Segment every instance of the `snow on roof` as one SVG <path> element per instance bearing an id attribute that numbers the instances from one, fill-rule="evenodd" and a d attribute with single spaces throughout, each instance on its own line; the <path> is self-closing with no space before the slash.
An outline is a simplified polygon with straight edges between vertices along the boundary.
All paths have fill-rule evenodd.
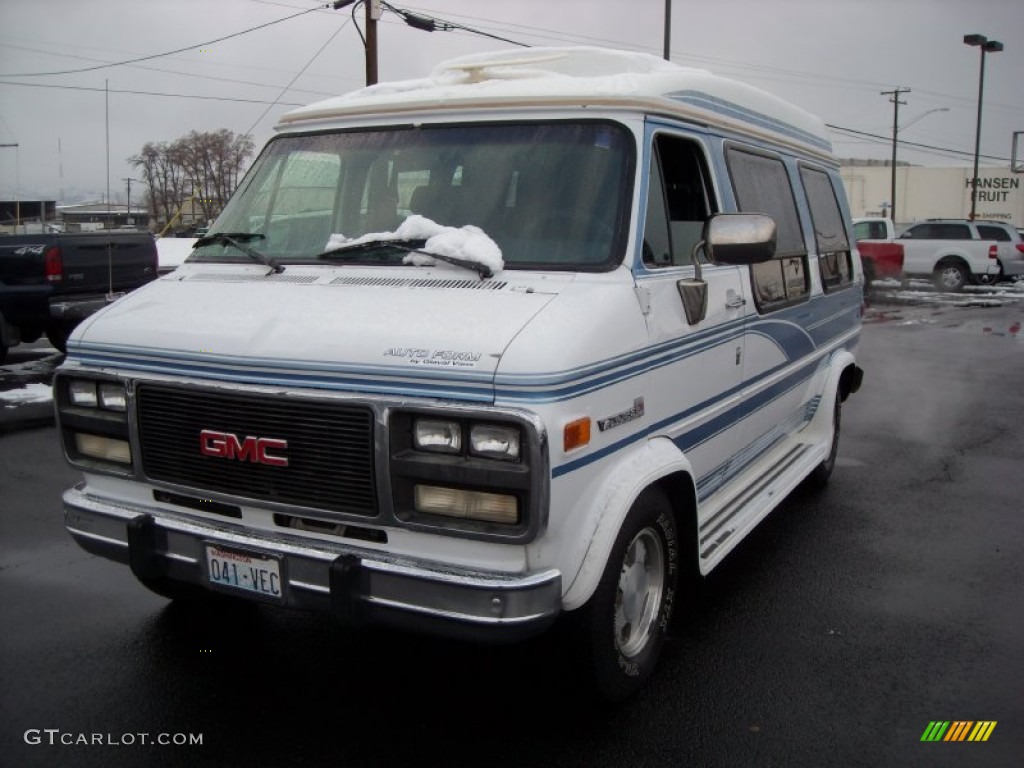
<path id="1" fill-rule="evenodd" d="M 556 106 L 585 106 L 628 107 L 679 116 L 703 123 L 764 135 L 778 141 L 820 153 L 831 153 L 831 141 L 821 119 L 758 88 L 699 69 L 683 67 L 648 54 L 589 47 L 519 49 L 466 56 L 443 62 L 426 78 L 377 84 L 291 111 L 282 117 L 280 129 L 297 128 L 304 122 L 408 112 L 483 107 Z"/>

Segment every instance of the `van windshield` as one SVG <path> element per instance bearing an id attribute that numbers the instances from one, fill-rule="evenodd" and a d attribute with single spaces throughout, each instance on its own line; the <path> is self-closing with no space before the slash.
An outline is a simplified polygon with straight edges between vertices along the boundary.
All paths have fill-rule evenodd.
<path id="1" fill-rule="evenodd" d="M 422 218 L 442 227 L 477 227 L 499 247 L 505 268 L 607 270 L 621 262 L 628 221 L 635 153 L 632 135 L 619 124 L 601 121 L 527 123 L 479 123 L 448 126 L 423 126 L 281 136 L 269 142 L 200 246 L 193 253 L 191 261 L 248 261 L 246 255 L 216 239 L 217 233 L 244 233 L 263 256 L 280 264 L 310 262 L 329 248 L 377 233 L 396 233 L 407 221 L 422 224 Z M 348 263 L 400 264 L 407 254 L 398 248 L 363 249 L 344 261 Z"/>

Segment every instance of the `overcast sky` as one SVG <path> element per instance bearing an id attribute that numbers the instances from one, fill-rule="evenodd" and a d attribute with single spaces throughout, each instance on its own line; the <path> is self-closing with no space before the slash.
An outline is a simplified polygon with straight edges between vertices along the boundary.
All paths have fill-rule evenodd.
<path id="1" fill-rule="evenodd" d="M 22 199 L 104 193 L 107 181 L 105 114 L 109 114 L 109 179 L 113 199 L 122 199 L 132 170 L 125 160 L 149 141 L 171 141 L 193 130 L 252 131 L 258 147 L 272 134 L 274 123 L 287 109 L 361 87 L 365 77 L 363 47 L 348 10 L 316 10 L 276 24 L 272 22 L 327 4 L 303 0 L 0 0 L 0 143 L 17 143 L 19 148 L 0 148 L 0 197 L 11 199 L 17 190 Z M 970 165 L 974 144 L 980 53 L 962 42 L 964 34 L 979 33 L 1004 43 L 1005 51 L 987 56 L 981 153 L 999 158 L 981 164 L 1007 166 L 1013 131 L 1024 131 L 1024 1 L 1015 0 L 672 0 L 671 60 L 751 82 L 799 104 L 833 125 L 890 138 L 894 111 L 883 91 L 911 87 L 900 110 L 901 140 L 963 151 L 963 156 L 900 147 L 900 159 L 923 165 Z M 585 44 L 662 53 L 665 0 L 417 0 L 409 4 L 395 0 L 393 6 L 451 21 L 530 46 Z M 380 80 L 416 78 L 451 56 L 510 47 L 509 43 L 462 31 L 428 33 L 407 26 L 393 13 L 386 12 L 379 26 Z M 878 142 L 833 132 L 834 149 L 839 156 L 886 158 L 892 151 L 887 139 Z M 98 66 L 196 46 L 264 24 L 269 26 L 218 42 L 129 65 Z M 105 113 L 105 84 L 109 91 L 109 113 Z"/>

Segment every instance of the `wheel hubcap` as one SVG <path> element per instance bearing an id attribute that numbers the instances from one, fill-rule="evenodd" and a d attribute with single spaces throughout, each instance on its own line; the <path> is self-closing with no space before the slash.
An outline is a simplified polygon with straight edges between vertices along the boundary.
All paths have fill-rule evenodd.
<path id="1" fill-rule="evenodd" d="M 615 644 L 623 655 L 629 657 L 637 655 L 646 645 L 660 610 L 664 585 L 665 554 L 660 538 L 653 528 L 645 528 L 634 537 L 626 551 L 617 587 L 615 610 Z"/>
<path id="2" fill-rule="evenodd" d="M 942 281 L 945 286 L 951 288 L 957 288 L 961 283 L 961 275 L 958 269 L 949 267 L 942 271 Z"/>

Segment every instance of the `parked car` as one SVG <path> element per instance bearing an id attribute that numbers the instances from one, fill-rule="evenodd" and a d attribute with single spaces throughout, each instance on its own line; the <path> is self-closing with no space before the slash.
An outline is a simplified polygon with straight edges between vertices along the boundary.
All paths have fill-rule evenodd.
<path id="1" fill-rule="evenodd" d="M 994 240 L 998 248 L 999 274 L 990 278 L 990 282 L 997 282 L 1004 279 L 1017 280 L 1024 276 L 1024 237 L 1018 229 L 1002 222 L 983 220 L 974 220 L 980 238 Z"/>
<path id="2" fill-rule="evenodd" d="M 976 222 L 954 219 L 930 219 L 910 226 L 898 237 L 904 248 L 904 272 L 907 276 L 931 278 L 938 289 L 946 291 L 960 291 L 969 283 L 991 283 L 1001 278 L 1000 246 L 993 238 L 983 236 Z"/>
<path id="3" fill-rule="evenodd" d="M 345 622 L 390 624 L 455 637 L 515 640 L 542 632 L 564 613 L 596 690 L 612 700 L 634 693 L 655 668 L 673 609 L 800 483 L 825 484 L 836 465 L 843 403 L 862 383 L 855 355 L 861 333 L 862 271 L 850 233 L 848 204 L 824 122 L 758 89 L 643 54 L 588 48 L 540 49 L 468 56 L 441 64 L 432 77 L 368 88 L 288 113 L 208 233 L 178 270 L 102 312 L 74 333 L 54 386 L 60 434 L 67 458 L 86 478 L 64 495 L 66 529 L 84 549 L 127 565 L 145 586 L 174 600 L 246 600 L 330 612 Z"/>
<path id="4" fill-rule="evenodd" d="M 0 363 L 10 348 L 22 342 L 31 343 L 44 334 L 58 350 L 64 351 L 68 335 L 82 320 L 121 296 L 157 277 L 157 253 L 152 234 L 137 232 L 99 232 L 95 233 L 56 233 L 0 236 Z"/>
<path id="5" fill-rule="evenodd" d="M 853 222 L 854 238 L 862 260 L 865 278 L 865 290 L 869 290 L 874 280 L 881 279 L 900 279 L 903 273 L 904 257 L 903 243 L 895 242 L 895 229 L 890 218 L 856 218 Z"/>

